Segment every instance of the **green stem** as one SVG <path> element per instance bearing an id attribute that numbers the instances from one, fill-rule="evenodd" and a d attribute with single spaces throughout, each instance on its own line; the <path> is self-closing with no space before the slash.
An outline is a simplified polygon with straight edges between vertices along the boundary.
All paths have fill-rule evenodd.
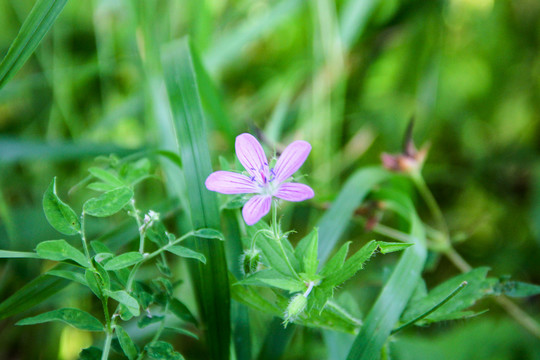
<path id="1" fill-rule="evenodd" d="M 161 335 L 165 327 L 165 318 L 162 318 L 160 326 L 151 340 L 149 344 L 150 346 L 156 342 L 157 342 Z M 136 360 L 141 360 L 143 359 L 145 354 L 145 350 L 143 349 L 139 355 Z M 165 314 L 168 310 L 169 303 L 167 302 L 164 309 Z"/>
<path id="2" fill-rule="evenodd" d="M 107 360 L 109 355 L 112 339 L 113 333 L 112 329 L 108 329 L 106 333 L 106 337 L 103 349 L 101 360 Z"/>
<path id="3" fill-rule="evenodd" d="M 286 253 L 282 243 L 281 240 L 280 232 L 277 220 L 277 201 L 273 203 L 272 210 L 272 227 L 274 238 L 278 244 L 284 258 L 291 273 L 292 274 L 299 280 L 301 280 L 300 276 L 297 273 L 291 263 Z"/>
<path id="4" fill-rule="evenodd" d="M 138 264 L 140 264 L 156 256 L 165 251 L 169 248 L 179 243 L 189 237 L 194 235 L 193 231 L 187 233 L 181 237 L 170 243 L 162 247 L 148 255 Z"/>
<path id="5" fill-rule="evenodd" d="M 463 281 L 457 288 L 444 299 L 426 312 L 418 316 L 410 321 L 399 327 L 391 331 L 392 335 L 412 325 L 422 319 L 426 317 L 438 309 L 458 294 L 468 283 L 467 281 Z"/>
<path id="6" fill-rule="evenodd" d="M 90 255 L 89 250 L 87 244 L 85 233 L 85 215 L 84 210 L 81 215 L 81 227 L 80 234 L 83 246 L 84 251 L 88 261 L 92 264 Z"/>
<path id="7" fill-rule="evenodd" d="M 411 175 L 411 177 L 418 191 L 424 200 L 429 209 L 438 225 L 440 229 L 444 233 L 445 237 L 445 242 L 449 243 L 449 233 L 447 225 L 441 210 L 439 206 L 432 193 L 425 182 L 425 181 L 420 173 Z"/>
<path id="8" fill-rule="evenodd" d="M 142 255 L 144 252 L 144 248 L 145 232 L 143 229 L 143 222 L 140 217 L 138 209 L 135 206 L 135 202 L 133 198 L 129 203 L 131 212 L 137 223 L 138 228 L 140 237 L 139 246 L 139 251 Z"/>

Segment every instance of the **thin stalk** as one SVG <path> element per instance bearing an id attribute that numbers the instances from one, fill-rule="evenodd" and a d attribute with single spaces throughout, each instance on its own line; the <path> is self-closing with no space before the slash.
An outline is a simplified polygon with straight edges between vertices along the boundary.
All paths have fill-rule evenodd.
<path id="1" fill-rule="evenodd" d="M 133 217 L 134 217 L 137 223 L 138 228 L 140 237 L 139 246 L 139 253 L 143 254 L 144 252 L 144 248 L 145 232 L 143 229 L 144 224 L 143 223 L 142 219 L 140 218 L 138 209 L 135 206 L 135 202 L 133 198 L 129 203 L 132 216 Z"/>
<path id="2" fill-rule="evenodd" d="M 274 237 L 278 244 L 280 249 L 289 269 L 294 276 L 299 280 L 301 280 L 300 276 L 299 276 L 290 262 L 290 261 L 286 253 L 282 243 L 281 241 L 281 237 L 279 233 L 280 232 L 279 227 L 277 223 L 277 203 L 274 203 L 274 206 L 272 206 L 272 219 L 273 223 L 272 226 Z"/>
<path id="3" fill-rule="evenodd" d="M 468 283 L 467 281 L 463 281 L 457 288 L 444 299 L 426 312 L 420 315 L 403 325 L 391 331 L 392 335 L 412 325 L 422 319 L 426 317 L 438 309 L 458 294 Z"/>
<path id="4" fill-rule="evenodd" d="M 81 238 L 84 251 L 88 261 L 92 264 L 90 255 L 89 250 L 87 244 L 85 233 L 85 215 L 84 210 L 81 215 L 81 229 L 79 233 L 80 233 Z"/>
<path id="5" fill-rule="evenodd" d="M 108 329 L 103 349 L 101 360 L 107 360 L 109 355 L 112 339 L 113 333 L 111 329 Z"/>
<path id="6" fill-rule="evenodd" d="M 436 221 L 441 230 L 445 235 L 445 241 L 449 242 L 449 233 L 447 225 L 441 210 L 439 206 L 432 193 L 425 182 L 424 178 L 419 174 L 413 174 L 411 177 L 418 191 L 424 200 L 429 209 Z"/>

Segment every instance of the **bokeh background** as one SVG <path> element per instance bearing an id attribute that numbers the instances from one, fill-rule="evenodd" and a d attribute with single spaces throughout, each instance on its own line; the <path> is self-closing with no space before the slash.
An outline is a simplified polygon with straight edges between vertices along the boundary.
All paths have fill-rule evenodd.
<path id="1" fill-rule="evenodd" d="M 264 137 L 268 145 L 280 147 L 297 138 L 312 142 L 313 151 L 304 170 L 317 195 L 312 204 L 288 208 L 286 223 L 304 234 L 354 169 L 380 162 L 380 152 L 399 152 L 405 128 L 413 116 L 415 120 L 414 137 L 417 145 L 431 144 L 424 170 L 425 179 L 437 198 L 462 256 L 474 266 L 490 266 L 492 276 L 511 275 L 513 279 L 540 284 L 540 3 L 536 0 L 347 0 L 339 1 L 325 0 L 94 0 L 69 2 L 47 36 L 20 72 L 0 92 L 0 249 L 31 251 L 39 241 L 58 237 L 47 223 L 41 209 L 41 196 L 54 175 L 58 177 L 59 194 L 79 210 L 89 191 L 67 191 L 84 178 L 97 156 L 122 155 L 163 146 L 152 98 L 161 90 L 152 86 L 152 72 L 159 70 L 159 49 L 189 35 L 209 76 L 206 82 L 214 95 L 204 102 L 217 167 L 219 154 L 232 161 L 234 136 L 248 130 Z M 480 317 L 408 331 L 391 345 L 393 359 L 540 359 L 540 342 L 513 322 L 497 305 L 486 299 L 477 308 L 491 310 Z M 0 359 L 70 359 L 93 340 L 86 334 L 54 325 L 25 328 L 14 327 L 15 317 L 0 322 Z M 43 272 L 47 265 L 33 260 L 1 260 L 0 265 L 0 301 Z M 28 0 L 0 0 L 0 56 L 5 54 L 34 3 Z M 351 287 L 365 312 L 396 258 L 391 256 L 373 262 Z M 317 330 L 297 329 L 284 359 L 323 359 L 328 356 Z M 448 261 L 434 257 L 424 276 L 430 287 L 459 272 Z M 151 180 L 140 188 L 141 203 L 147 208 L 167 201 L 166 189 L 161 181 Z M 88 296 L 70 287 L 41 307 L 88 301 Z M 536 297 L 519 301 L 520 306 L 539 320 L 540 299 Z M 351 241 L 374 237 L 355 221 L 347 235 Z M 188 353 L 198 345 L 178 339 L 178 348 Z M 114 229 L 116 219 L 93 226 Z M 422 201 L 417 201 L 421 214 L 428 215 Z M 255 327 L 264 338 L 265 326 Z M 41 345 L 27 346 L 32 339 Z"/>

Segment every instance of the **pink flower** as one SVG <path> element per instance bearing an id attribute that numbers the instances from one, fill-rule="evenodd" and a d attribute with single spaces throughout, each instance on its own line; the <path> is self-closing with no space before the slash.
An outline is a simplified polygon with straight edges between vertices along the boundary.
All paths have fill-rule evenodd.
<path id="1" fill-rule="evenodd" d="M 205 183 L 208 190 L 214 191 L 224 194 L 256 194 L 245 205 L 242 211 L 244 219 L 248 225 L 253 225 L 269 212 L 273 197 L 296 202 L 309 199 L 314 196 L 314 192 L 309 186 L 299 183 L 287 182 L 290 178 L 304 163 L 311 149 L 311 145 L 305 141 L 294 141 L 283 151 L 274 168 L 270 169 L 267 159 L 262 147 L 256 138 L 249 134 L 245 133 L 237 136 L 235 146 L 237 157 L 250 176 L 228 171 L 217 171 L 209 175 Z"/>

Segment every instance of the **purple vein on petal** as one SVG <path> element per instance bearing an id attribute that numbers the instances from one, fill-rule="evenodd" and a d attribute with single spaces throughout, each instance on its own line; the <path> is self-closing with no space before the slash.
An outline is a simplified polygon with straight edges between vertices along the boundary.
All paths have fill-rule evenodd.
<path id="1" fill-rule="evenodd" d="M 227 171 L 216 171 L 208 176 L 205 182 L 205 184 L 208 190 L 215 191 L 224 194 L 232 194 L 255 193 L 259 191 L 258 187 L 245 175 Z"/>
<path id="2" fill-rule="evenodd" d="M 272 198 L 271 196 L 255 195 L 245 204 L 242 210 L 242 214 L 245 221 L 247 225 L 253 225 L 258 222 L 261 218 L 269 212 L 271 206 Z"/>
<path id="3" fill-rule="evenodd" d="M 279 182 L 284 181 L 293 175 L 303 164 L 307 158 L 311 150 L 311 146 L 307 141 L 298 140 L 290 144 L 283 152 L 279 158 L 274 169 L 275 175 L 275 180 Z"/>
<path id="4" fill-rule="evenodd" d="M 267 163 L 267 159 L 262 147 L 256 138 L 249 134 L 245 133 L 240 135 L 236 138 L 235 146 L 236 154 L 240 162 L 251 176 L 255 177 L 259 182 L 263 182 L 260 171 L 262 170 Z"/>
<path id="5" fill-rule="evenodd" d="M 296 183 L 283 183 L 278 189 L 274 195 L 279 198 L 285 200 L 294 202 L 303 201 L 312 198 L 314 195 L 314 191 L 308 186 L 304 184 Z"/>

